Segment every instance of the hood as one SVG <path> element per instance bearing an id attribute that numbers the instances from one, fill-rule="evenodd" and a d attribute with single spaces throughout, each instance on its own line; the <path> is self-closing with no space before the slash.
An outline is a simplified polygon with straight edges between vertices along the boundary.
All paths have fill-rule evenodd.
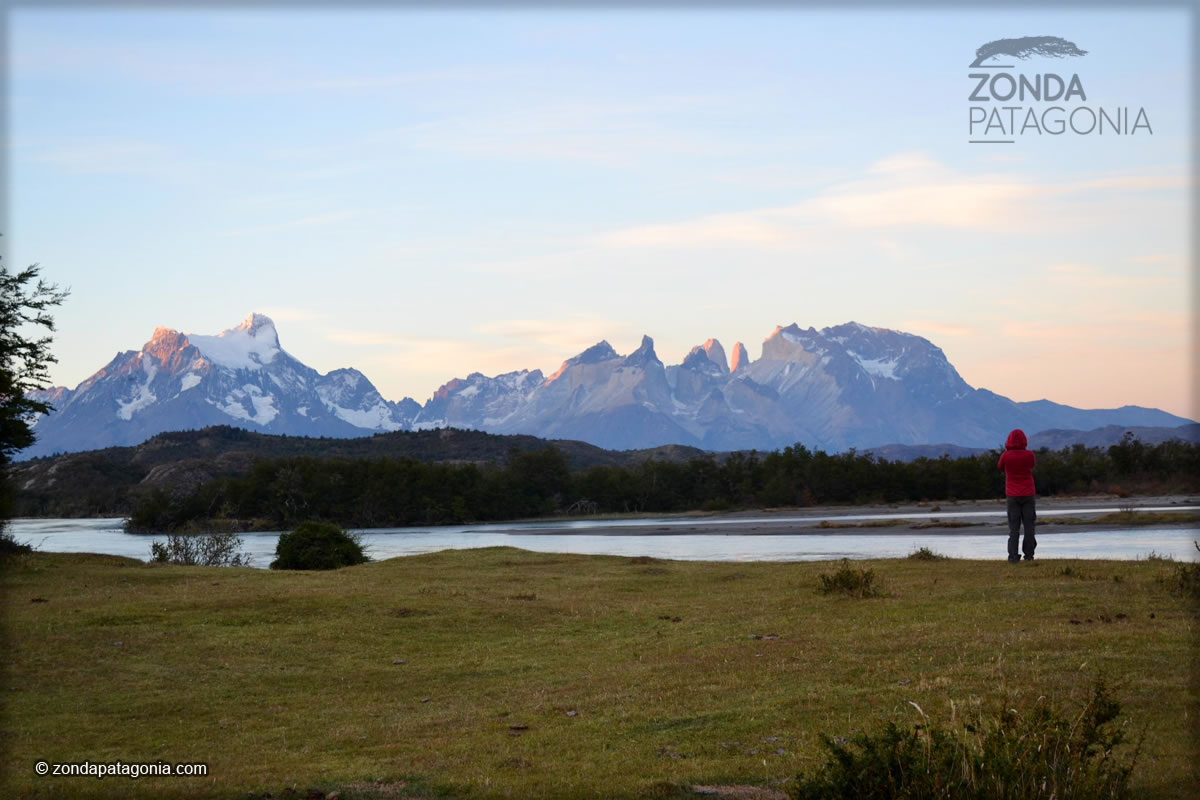
<path id="1" fill-rule="evenodd" d="M 1010 433 L 1006 441 L 1006 449 L 1026 449 L 1027 443 L 1027 437 L 1021 429 L 1013 429 Z"/>

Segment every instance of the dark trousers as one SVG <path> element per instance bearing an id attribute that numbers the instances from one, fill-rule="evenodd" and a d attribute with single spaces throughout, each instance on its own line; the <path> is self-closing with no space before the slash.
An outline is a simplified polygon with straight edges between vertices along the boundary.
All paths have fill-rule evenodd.
<path id="1" fill-rule="evenodd" d="M 1024 538 L 1022 550 L 1027 559 L 1032 559 L 1036 548 L 1035 527 L 1036 516 L 1035 507 L 1035 496 L 1008 496 L 1007 501 L 1007 516 L 1010 534 L 1008 541 L 1008 556 L 1010 560 L 1019 560 L 1018 546 L 1022 524 L 1024 525 Z"/>

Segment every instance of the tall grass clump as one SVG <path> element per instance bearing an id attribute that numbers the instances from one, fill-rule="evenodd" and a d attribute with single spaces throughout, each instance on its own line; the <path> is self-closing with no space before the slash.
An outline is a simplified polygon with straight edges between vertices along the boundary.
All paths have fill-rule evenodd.
<path id="1" fill-rule="evenodd" d="M 836 798 L 940 798 L 946 800 L 1019 800 L 1039 798 L 1062 800 L 1117 800 L 1130 797 L 1128 782 L 1137 758 L 1137 747 L 1126 759 L 1114 752 L 1125 740 L 1125 729 L 1115 722 L 1121 710 L 1102 679 L 1095 682 L 1088 703 L 1074 716 L 1039 699 L 1031 709 L 1000 708 L 989 716 L 982 713 L 961 728 L 944 728 L 925 721 L 906 729 L 891 721 L 874 733 L 859 734 L 850 741 L 821 736 L 830 758 L 813 775 L 799 777 L 795 796 L 807 800 L 832 800 Z"/>
<path id="2" fill-rule="evenodd" d="M 1176 572 L 1177 589 L 1180 593 L 1195 600 L 1200 600 L 1200 561 L 1177 565 Z M 1193 541 L 1196 550 L 1200 551 L 1200 542 Z"/>
<path id="3" fill-rule="evenodd" d="M 232 532 L 204 532 L 202 533 L 173 533 L 168 535 L 165 542 L 152 542 L 151 547 L 151 562 L 164 563 L 192 566 L 250 566 L 251 560 L 250 554 L 240 550 L 243 543 L 241 538 Z"/>
<path id="4" fill-rule="evenodd" d="M 820 582 L 819 591 L 824 595 L 841 594 L 859 598 L 868 598 L 880 596 L 882 592 L 880 586 L 876 583 L 874 571 L 869 569 L 855 569 L 850 566 L 848 559 L 843 558 L 839 569 L 831 575 L 822 573 L 819 577 Z"/>
<path id="5" fill-rule="evenodd" d="M 343 530 L 340 526 L 329 522 L 307 521 L 302 523 L 292 531 L 281 535 L 277 543 L 276 558 L 270 565 L 270 569 L 313 570 L 327 570 L 364 563 L 370 560 L 363 551 L 359 538 Z"/>

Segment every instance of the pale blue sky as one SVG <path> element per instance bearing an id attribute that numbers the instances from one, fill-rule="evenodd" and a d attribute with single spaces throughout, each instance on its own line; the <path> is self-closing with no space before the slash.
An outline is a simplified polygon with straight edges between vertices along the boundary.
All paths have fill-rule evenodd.
<path id="1" fill-rule="evenodd" d="M 451 377 L 557 365 L 602 337 L 629 353 L 647 332 L 668 364 L 708 337 L 745 342 L 753 358 L 776 324 L 823 327 L 851 320 L 918 333 L 939 344 L 969 382 L 1025 401 L 1045 397 L 1079 406 L 1151 405 L 1194 417 L 1188 394 L 1189 41 L 1184 11 L 680 10 L 331 11 L 16 10 L 9 14 L 10 218 L 3 256 L 11 267 L 36 262 L 74 294 L 60 312 L 55 381 L 74 387 L 121 350 L 139 348 L 157 325 L 214 334 L 257 309 L 275 317 L 284 349 L 322 371 L 355 365 L 390 399 L 424 399 Z M 969 64 L 984 41 L 1024 35 L 1062 35 L 1089 52 L 1084 58 L 1020 61 L 1020 72 L 1079 73 L 1092 108 L 1145 107 L 1154 135 L 1023 137 L 1014 145 L 968 145 Z"/>

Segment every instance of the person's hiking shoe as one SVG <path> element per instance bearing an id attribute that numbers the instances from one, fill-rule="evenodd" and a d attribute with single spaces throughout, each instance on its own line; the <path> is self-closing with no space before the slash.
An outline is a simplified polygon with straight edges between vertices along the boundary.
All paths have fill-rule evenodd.
<path id="1" fill-rule="evenodd" d="M 1024 556 L 1024 560 L 1027 561 L 1032 561 L 1034 560 L 1034 556 L 1028 554 Z"/>
<path id="2" fill-rule="evenodd" d="M 1009 563 L 1014 563 L 1012 564 L 1020 563 L 1021 558 L 1013 556 L 1010 556 L 1008 559 Z"/>

